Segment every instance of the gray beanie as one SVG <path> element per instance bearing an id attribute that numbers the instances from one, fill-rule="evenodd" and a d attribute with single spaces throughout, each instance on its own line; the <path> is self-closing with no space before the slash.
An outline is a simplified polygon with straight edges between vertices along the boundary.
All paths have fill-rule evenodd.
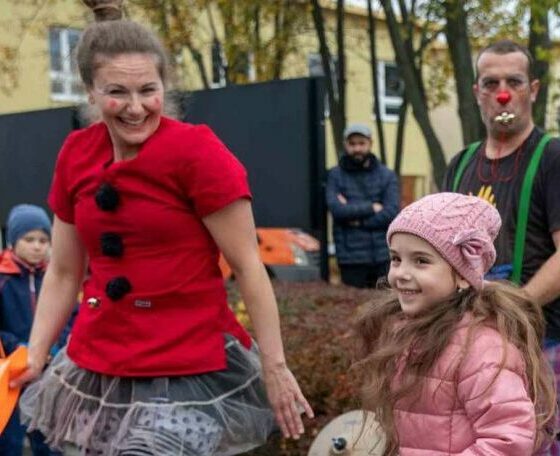
<path id="1" fill-rule="evenodd" d="M 30 231 L 37 230 L 43 230 L 50 238 L 51 234 L 51 222 L 45 210 L 38 206 L 26 204 L 22 204 L 13 207 L 9 214 L 7 222 L 7 244 L 13 247 L 20 238 Z"/>

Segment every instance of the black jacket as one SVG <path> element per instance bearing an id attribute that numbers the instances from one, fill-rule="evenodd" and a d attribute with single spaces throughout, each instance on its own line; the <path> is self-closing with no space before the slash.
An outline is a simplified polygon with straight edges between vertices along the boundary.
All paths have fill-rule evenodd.
<path id="1" fill-rule="evenodd" d="M 385 238 L 388 226 L 400 210 L 400 195 L 398 182 L 395 173 L 380 163 L 374 155 L 370 154 L 366 166 L 359 166 L 347 155 L 342 156 L 338 166 L 329 171 L 327 186 L 327 203 L 333 218 L 333 232 L 338 262 L 342 264 L 366 264 L 387 262 L 389 258 L 388 250 Z M 372 207 L 375 201 L 383 205 L 383 210 L 375 214 Z M 347 200 L 346 204 L 341 203 L 337 197 L 339 193 Z"/>

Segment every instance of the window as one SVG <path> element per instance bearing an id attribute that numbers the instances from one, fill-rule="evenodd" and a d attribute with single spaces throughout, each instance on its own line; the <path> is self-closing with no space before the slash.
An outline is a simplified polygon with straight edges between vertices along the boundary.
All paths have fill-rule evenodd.
<path id="1" fill-rule="evenodd" d="M 381 117 L 383 121 L 398 121 L 399 110 L 403 100 L 404 84 L 400 76 L 398 66 L 393 62 L 378 62 L 378 72 L 377 72 L 379 91 L 379 102 Z"/>
<path id="2" fill-rule="evenodd" d="M 85 100 L 85 94 L 72 54 L 78 42 L 80 35 L 80 31 L 76 29 L 55 27 L 49 30 L 50 72 L 51 98 L 56 101 L 71 101 L 80 102 Z"/>

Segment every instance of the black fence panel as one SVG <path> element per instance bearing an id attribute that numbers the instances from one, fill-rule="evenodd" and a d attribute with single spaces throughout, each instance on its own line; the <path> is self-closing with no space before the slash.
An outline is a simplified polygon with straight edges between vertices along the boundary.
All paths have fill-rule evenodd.
<path id="1" fill-rule="evenodd" d="M 75 127 L 75 111 L 71 108 L 63 108 L 4 115 L 0 116 L 0 225 L 4 226 L 9 211 L 12 206 L 22 203 L 32 203 L 47 208 L 46 199 L 52 177 L 57 154 L 65 138 Z"/>
<path id="2" fill-rule="evenodd" d="M 320 176 L 324 166 L 323 114 L 322 97 L 317 95 L 318 81 L 314 79 L 300 79 L 230 87 L 192 93 L 184 98 L 182 103 L 183 121 L 208 124 L 247 168 L 252 191 L 256 222 L 258 226 L 277 227 L 295 226 L 310 231 L 318 228 L 316 199 Z"/>
<path id="3" fill-rule="evenodd" d="M 324 88 L 322 79 L 306 78 L 230 87 L 196 92 L 183 97 L 181 104 L 183 121 L 208 124 L 247 168 L 253 199 L 253 206 L 257 227 L 299 227 L 318 238 L 323 248 L 322 257 L 322 276 L 327 279 L 327 249 L 326 205 L 324 195 L 325 173 L 324 102 Z"/>

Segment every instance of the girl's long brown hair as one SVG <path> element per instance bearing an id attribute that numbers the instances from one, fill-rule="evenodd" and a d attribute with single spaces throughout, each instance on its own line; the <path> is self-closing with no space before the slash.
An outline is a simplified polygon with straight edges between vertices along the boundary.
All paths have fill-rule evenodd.
<path id="1" fill-rule="evenodd" d="M 495 282 L 487 284 L 482 291 L 470 289 L 454 296 L 448 301 L 432 307 L 426 312 L 413 318 L 405 317 L 393 292 L 389 290 L 383 293 L 382 299 L 372 302 L 358 319 L 355 328 L 358 343 L 354 367 L 358 370 L 362 379 L 362 397 L 364 409 L 374 411 L 387 440 L 384 456 L 393 456 L 398 454 L 399 445 L 393 412 L 396 403 L 402 398 L 421 393 L 422 383 L 417 380 L 427 375 L 448 344 L 457 325 L 468 311 L 473 317 L 469 324 L 466 343 L 461 356 L 468 350 L 469 341 L 476 328 L 485 325 L 495 327 L 501 336 L 504 346 L 504 364 L 506 355 L 505 344 L 509 342 L 519 349 L 525 364 L 529 395 L 535 407 L 537 434 L 534 448 L 539 448 L 553 435 L 556 406 L 556 394 L 553 374 L 542 352 L 541 343 L 544 339 L 545 325 L 541 307 L 533 301 L 521 290 L 507 283 Z M 397 386 L 393 381 L 399 364 L 399 381 Z M 461 364 L 459 358 L 454 366 Z M 398 362 L 404 358 L 406 362 Z"/>

